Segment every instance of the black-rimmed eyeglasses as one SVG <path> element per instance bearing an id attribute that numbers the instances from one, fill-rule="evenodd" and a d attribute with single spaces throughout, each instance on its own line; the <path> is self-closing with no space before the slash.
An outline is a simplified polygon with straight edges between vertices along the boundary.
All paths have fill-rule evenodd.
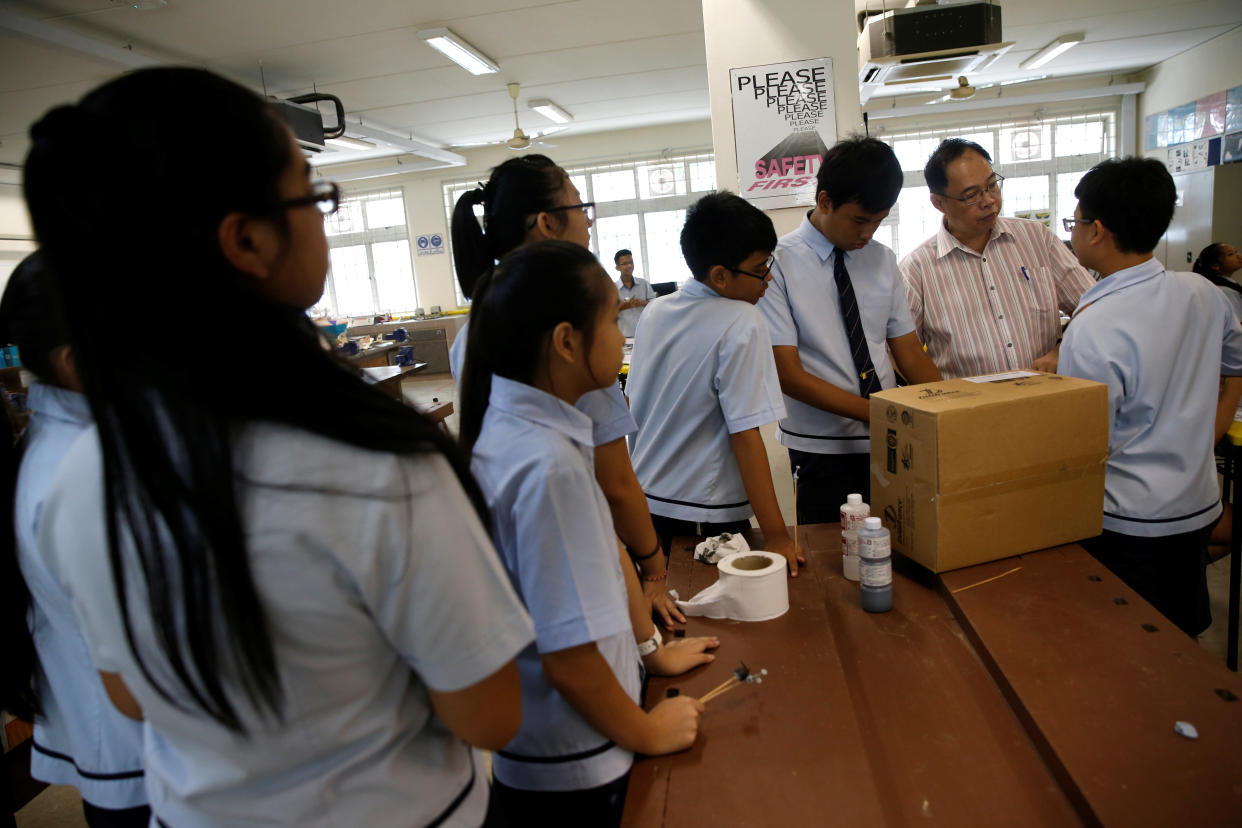
<path id="1" fill-rule="evenodd" d="M 746 275 L 764 282 L 770 275 L 775 262 L 775 257 L 770 255 L 765 261 L 763 265 L 763 275 L 745 270 L 729 267 L 728 269 L 732 272 Z"/>
<path id="2" fill-rule="evenodd" d="M 336 183 L 329 181 L 318 181 L 312 184 L 310 193 L 308 195 L 282 201 L 275 205 L 276 211 L 314 205 L 325 216 L 334 214 L 339 208 L 341 200 L 341 192 L 339 187 Z"/>
<path id="3" fill-rule="evenodd" d="M 1068 233 L 1072 233 L 1075 226 L 1081 224 L 1089 224 L 1094 223 L 1097 219 L 1087 218 L 1085 217 L 1080 219 L 1071 217 L 1061 219 L 1064 231 Z"/>
<path id="4" fill-rule="evenodd" d="M 962 196 L 958 197 L 940 194 L 944 198 L 958 201 L 965 207 L 975 206 L 986 196 L 999 196 L 1001 192 L 1005 178 L 999 174 L 994 173 L 991 179 L 980 189 L 973 190 Z"/>
<path id="5" fill-rule="evenodd" d="M 556 212 L 576 209 L 580 209 L 587 218 L 589 222 L 594 223 L 596 215 L 596 202 L 586 202 L 575 204 L 554 207 L 541 212 Z"/>

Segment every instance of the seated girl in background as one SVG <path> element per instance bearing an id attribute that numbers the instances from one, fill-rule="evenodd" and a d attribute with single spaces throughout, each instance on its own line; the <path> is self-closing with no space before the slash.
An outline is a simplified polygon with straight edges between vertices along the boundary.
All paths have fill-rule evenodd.
<path id="1" fill-rule="evenodd" d="M 1232 278 L 1232 274 L 1242 269 L 1242 257 L 1234 246 L 1221 242 L 1217 242 L 1210 245 L 1201 251 L 1192 266 L 1192 270 L 1208 279 L 1218 286 L 1229 301 L 1236 315 L 1242 320 L 1242 286 Z"/>
<path id="2" fill-rule="evenodd" d="M 0 556 L 5 557 L 5 583 L 27 588 L 31 607 L 13 606 L 3 638 L 10 661 L 5 677 L 24 689 L 33 685 L 38 702 L 31 753 L 31 777 L 52 784 L 67 784 L 79 789 L 88 826 L 147 828 L 149 817 L 143 772 L 142 725 L 121 715 L 110 703 L 99 680 L 69 596 L 47 567 L 37 541 L 43 502 L 65 454 L 90 423 L 90 410 L 80 389 L 66 333 L 38 252 L 26 258 L 12 273 L 0 302 L 0 341 L 17 345 L 25 367 L 35 378 L 29 388 L 28 405 L 33 413 L 18 448 L 21 462 L 4 464 L 4 490 L 11 493 L 16 475 L 16 498 L 2 500 L 13 508 L 13 523 L 0 530 Z M 8 693 L 1 693 L 0 707 L 28 718 L 34 711 L 20 707 Z M 15 434 L 0 434 L 6 455 L 14 445 Z M 16 663 L 19 653 L 37 657 Z"/>
<path id="3" fill-rule="evenodd" d="M 672 675 L 713 658 L 704 652 L 716 639 L 683 639 L 662 648 L 632 567 L 622 564 L 607 501 L 594 479 L 592 419 L 574 406 L 582 395 L 615 383 L 624 339 L 617 325 L 619 298 L 614 284 L 587 248 L 559 240 L 526 245 L 511 253 L 476 286 L 462 388 L 462 444 L 472 449 L 472 465 L 492 512 L 495 542 L 511 579 L 534 618 L 536 641 L 517 657 L 522 683 L 523 724 L 516 738 L 495 755 L 494 794 L 511 825 L 617 825 L 620 819 L 634 752 L 657 755 L 686 749 L 696 737 L 702 704 L 688 696 L 664 700 L 647 713 L 640 706 L 640 651 L 650 671 Z"/>
<path id="4" fill-rule="evenodd" d="M 321 296 L 329 257 L 322 219 L 339 205 L 336 185 L 310 181 L 310 168 L 278 114 L 258 95 L 207 72 L 189 68 L 134 71 L 91 92 L 78 105 L 56 108 L 33 127 L 24 185 L 35 230 L 62 299 L 79 375 L 96 425 L 70 450 L 44 507 L 43 534 L 52 568 L 71 595 L 98 670 L 120 710 L 146 720 L 146 775 L 154 818 L 176 828 L 267 825 L 478 826 L 487 818 L 488 788 L 483 764 L 468 745 L 493 749 L 508 743 L 520 723 L 520 688 L 514 656 L 532 640 L 532 627 L 488 539 L 486 510 L 461 452 L 419 413 L 389 398 L 323 347 L 305 312 Z M 205 111 L 229 125 L 230 139 L 215 147 L 209 170 L 186 143 Z M 157 344 L 126 337 L 124 320 L 175 326 L 176 340 Z M 262 337 L 262 351 L 248 354 L 235 339 L 239 334 Z"/>

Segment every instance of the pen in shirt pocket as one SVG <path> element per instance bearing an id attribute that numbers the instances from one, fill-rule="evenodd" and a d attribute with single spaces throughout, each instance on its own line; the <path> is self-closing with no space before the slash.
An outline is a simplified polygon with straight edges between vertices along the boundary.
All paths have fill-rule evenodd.
<path id="1" fill-rule="evenodd" d="M 1028 269 L 1024 266 L 1020 266 L 1020 270 L 1028 287 L 1028 290 L 1034 290 L 1034 287 L 1029 275 Z"/>

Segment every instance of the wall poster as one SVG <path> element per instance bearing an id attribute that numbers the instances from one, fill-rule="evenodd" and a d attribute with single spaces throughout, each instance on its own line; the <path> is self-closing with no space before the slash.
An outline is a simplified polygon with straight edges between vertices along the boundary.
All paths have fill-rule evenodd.
<path id="1" fill-rule="evenodd" d="M 739 194 L 762 209 L 813 205 L 816 188 L 816 175 L 822 155 L 837 141 L 831 58 L 819 58 L 769 65 L 730 69 Z"/>

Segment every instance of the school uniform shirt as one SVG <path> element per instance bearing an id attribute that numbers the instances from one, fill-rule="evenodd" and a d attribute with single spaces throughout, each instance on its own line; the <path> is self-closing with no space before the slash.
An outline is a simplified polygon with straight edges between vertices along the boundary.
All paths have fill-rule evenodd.
<path id="1" fill-rule="evenodd" d="M 1059 373 L 1107 383 L 1111 431 L 1106 474 L 1103 527 L 1131 536 L 1154 537 L 1185 533 L 1210 525 L 1222 512 L 1212 445 L 1220 375 L 1242 376 L 1242 328 L 1220 291 L 1197 274 L 1166 271 L 1159 261 L 1152 259 L 1108 276 L 1085 293 L 1061 343 Z"/>
<path id="2" fill-rule="evenodd" d="M 56 575 L 68 588 L 98 668 L 119 673 L 143 709 L 147 724 L 145 751 L 150 804 L 157 819 L 176 828 L 289 825 L 304 826 L 478 826 L 486 813 L 489 784 L 479 756 L 435 717 L 427 691 L 451 692 L 474 685 L 507 664 L 532 639 L 533 629 L 482 526 L 447 462 L 440 455 L 397 455 L 360 449 L 282 425 L 254 423 L 239 428 L 234 441 L 236 479 L 252 577 L 268 622 L 283 699 L 283 723 L 252 708 L 234 682 L 229 693 L 248 735 L 235 734 L 193 706 L 167 702 L 144 675 L 129 646 L 114 591 L 106 543 L 100 446 L 93 428 L 70 451 L 47 501 L 42 535 Z M 135 550 L 122 543 L 136 648 L 156 681 L 166 688 L 180 687 L 155 637 Z"/>
<path id="3" fill-rule="evenodd" d="M 746 519 L 752 514 L 730 436 L 781 419 L 786 413 L 766 325 L 752 304 L 723 297 L 699 280 L 690 280 L 671 296 L 660 298 L 647 307 L 636 335 L 628 384 L 633 414 L 639 428 L 629 441 L 634 468 L 653 514 L 696 522 L 725 522 Z"/>
<path id="4" fill-rule="evenodd" d="M 622 302 L 634 298 L 650 301 L 656 298 L 653 290 L 647 281 L 637 277 L 633 277 L 633 287 L 626 287 L 621 279 L 616 279 L 616 285 Z M 634 336 L 639 319 L 646 307 L 630 307 L 620 312 L 617 325 L 627 338 Z"/>
<path id="5" fill-rule="evenodd" d="M 635 431 L 637 427 L 619 383 L 614 381 L 609 387 L 585 393 L 575 406 L 591 418 L 593 425 L 593 446 L 602 446 L 627 436 Z M 460 330 L 450 350 L 450 368 L 455 381 L 459 381 L 464 363 L 469 319 Z"/>
<path id="6" fill-rule="evenodd" d="M 522 723 L 518 735 L 492 759 L 495 778 L 509 786 L 526 790 L 557 791 L 589 789 L 614 781 L 629 771 L 633 756 L 594 729 L 547 681 L 539 656 L 593 642 L 628 696 L 637 704 L 641 690 L 640 665 L 619 558 L 619 548 L 607 503 L 594 478 L 591 418 L 565 402 L 532 386 L 493 376 L 489 405 L 473 454 L 472 466 L 492 511 L 494 540 L 510 578 L 534 620 L 535 642 L 517 656 L 522 686 Z"/>
<path id="7" fill-rule="evenodd" d="M 80 393 L 35 382 L 30 385 L 28 403 L 33 412 L 26 431 L 14 507 L 18 563 L 31 595 L 30 626 L 37 653 L 36 688 L 43 712 L 35 718 L 31 760 L 31 776 L 47 783 L 74 785 L 85 801 L 100 808 L 119 810 L 147 804 L 143 769 L 142 724 L 121 715 L 108 699 L 74 612 L 72 600 L 47 566 L 37 542 L 44 501 L 66 453 L 91 422 L 88 402 Z"/>
<path id="8" fill-rule="evenodd" d="M 1070 314 L 1082 294 L 1095 282 L 1056 235 L 1039 221 L 997 217 L 982 255 L 961 243 L 941 224 L 937 234 L 912 251 L 900 263 L 916 332 L 944 379 L 1029 368 L 1035 360 L 1054 349 L 1061 331 L 1059 310 Z"/>
<path id="9" fill-rule="evenodd" d="M 757 306 L 768 327 L 772 346 L 796 346 L 803 369 L 831 384 L 857 395 L 860 387 L 842 317 L 834 272 L 834 245 L 810 223 L 809 213 L 798 228 L 780 239 L 774 253 L 773 278 Z M 871 359 L 883 388 L 895 387 L 897 377 L 888 354 L 887 341 L 911 332 L 914 328 L 893 251 L 873 240 L 863 249 L 844 253 Z M 869 453 L 869 424 L 831 413 L 784 395 L 787 416 L 780 420 L 777 437 L 781 444 L 797 450 L 822 454 Z"/>

